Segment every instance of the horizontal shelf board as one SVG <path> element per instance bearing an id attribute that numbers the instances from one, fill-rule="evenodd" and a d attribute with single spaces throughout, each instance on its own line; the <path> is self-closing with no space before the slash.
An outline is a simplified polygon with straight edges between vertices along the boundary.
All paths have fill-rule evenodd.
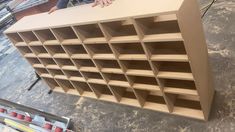
<path id="1" fill-rule="evenodd" d="M 46 45 L 60 45 L 58 40 L 46 40 L 48 41 L 44 41 L 43 44 Z"/>
<path id="2" fill-rule="evenodd" d="M 128 69 L 126 72 L 127 75 L 141 76 L 151 77 L 155 77 L 153 71 L 151 70 L 142 70 Z"/>
<path id="3" fill-rule="evenodd" d="M 178 95 L 179 100 L 180 99 L 187 100 L 196 101 L 200 101 L 199 96 L 197 95 Z"/>
<path id="4" fill-rule="evenodd" d="M 78 69 L 74 66 L 62 66 L 61 68 L 64 70 L 77 71 Z"/>
<path id="5" fill-rule="evenodd" d="M 116 57 L 112 54 L 94 54 L 93 57 L 93 59 L 97 59 L 108 60 L 114 60 L 115 58 Z"/>
<path id="6" fill-rule="evenodd" d="M 184 94 L 189 95 L 198 95 L 197 90 L 187 89 L 179 88 L 165 87 L 164 90 L 164 92 L 169 93 L 175 94 L 179 94 L 186 95 Z"/>
<path id="7" fill-rule="evenodd" d="M 53 76 L 49 74 L 44 74 L 46 73 L 42 74 L 39 76 L 46 78 L 53 78 Z"/>
<path id="8" fill-rule="evenodd" d="M 39 58 L 52 58 L 50 54 L 46 53 L 41 53 L 37 55 Z"/>
<path id="9" fill-rule="evenodd" d="M 106 82 L 102 79 L 98 79 L 88 78 L 87 82 L 90 83 L 101 84 L 106 85 Z"/>
<path id="10" fill-rule="evenodd" d="M 178 54 L 170 55 L 165 55 L 159 54 L 161 55 L 152 55 L 151 58 L 152 61 L 169 61 L 184 62 L 188 62 L 189 60 L 188 61 L 188 56 L 186 55 L 176 55 Z"/>
<path id="11" fill-rule="evenodd" d="M 147 60 L 147 56 L 144 54 L 121 54 L 117 57 L 121 60 Z"/>
<path id="12" fill-rule="evenodd" d="M 54 92 L 65 93 L 65 91 L 60 87 L 55 87 L 53 90 Z"/>
<path id="13" fill-rule="evenodd" d="M 33 67 L 36 68 L 45 68 L 43 64 L 33 64 Z"/>
<path id="14" fill-rule="evenodd" d="M 117 102 L 117 101 L 113 95 L 100 94 L 102 95 L 98 98 L 101 100 L 112 102 Z"/>
<path id="15" fill-rule="evenodd" d="M 65 53 L 57 53 L 52 56 L 55 58 L 59 58 L 57 59 L 64 58 L 66 59 L 70 57 Z"/>
<path id="16" fill-rule="evenodd" d="M 129 83 L 125 81 L 124 81 L 111 80 L 107 83 L 110 85 L 115 86 L 130 87 Z"/>
<path id="17" fill-rule="evenodd" d="M 75 89 L 70 89 L 65 93 L 68 94 L 72 95 L 76 95 L 80 96 L 79 92 Z"/>
<path id="18" fill-rule="evenodd" d="M 65 39 L 67 40 L 64 40 L 60 43 L 63 45 L 81 45 L 82 42 L 78 39 Z"/>
<path id="19" fill-rule="evenodd" d="M 23 56 L 26 58 L 37 58 L 37 56 L 33 53 L 27 53 Z"/>
<path id="20" fill-rule="evenodd" d="M 90 56 L 87 54 L 72 54 L 71 57 L 73 59 L 90 59 Z"/>
<path id="21" fill-rule="evenodd" d="M 75 77 L 73 76 L 69 78 L 69 80 L 74 81 L 82 82 L 86 82 L 86 80 L 82 77 Z"/>
<path id="22" fill-rule="evenodd" d="M 27 44 L 30 46 L 42 46 L 42 43 L 39 41 L 32 41 Z"/>
<path id="23" fill-rule="evenodd" d="M 106 39 L 103 37 L 99 37 L 95 38 L 87 38 L 84 40 L 83 41 L 84 44 L 95 44 L 98 43 L 96 44 L 103 43 L 107 43 Z"/>
<path id="24" fill-rule="evenodd" d="M 101 72 L 106 73 L 112 73 L 119 74 L 123 74 L 123 71 L 121 69 L 117 68 L 103 68 L 102 67 Z"/>
<path id="25" fill-rule="evenodd" d="M 120 43 L 125 42 L 126 43 L 135 42 L 139 42 L 140 41 L 137 35 L 132 35 L 134 36 L 124 36 L 116 37 L 112 37 L 110 41 L 112 43 Z"/>
<path id="26" fill-rule="evenodd" d="M 159 22 L 172 21 L 177 20 L 176 14 L 171 14 L 167 15 L 163 15 L 155 17 L 154 22 Z"/>
<path id="27" fill-rule="evenodd" d="M 178 72 L 170 72 L 160 71 L 157 75 L 158 78 L 171 79 L 186 80 L 188 80 L 193 81 L 194 79 L 192 73 L 188 73 Z"/>
<path id="28" fill-rule="evenodd" d="M 68 80 L 68 78 L 64 75 L 55 75 L 54 77 L 55 79 Z"/>
<path id="29" fill-rule="evenodd" d="M 144 84 L 134 83 L 132 87 L 135 89 L 145 90 L 152 91 L 160 91 L 160 90 L 159 86 L 155 85 Z"/>
<path id="30" fill-rule="evenodd" d="M 46 68 L 49 69 L 59 69 L 61 68 L 57 65 L 47 65 Z"/>
<path id="31" fill-rule="evenodd" d="M 145 102 L 143 109 L 144 108 L 152 110 L 156 110 L 162 112 L 169 112 L 168 108 L 167 108 L 166 104 L 162 104 L 150 102 Z"/>
<path id="32" fill-rule="evenodd" d="M 99 70 L 95 67 L 80 67 L 79 71 L 80 69 L 80 71 L 89 72 L 99 72 Z"/>
<path id="33" fill-rule="evenodd" d="M 133 106 L 140 107 L 140 105 L 137 99 L 134 99 L 122 97 L 120 101 L 121 104 L 130 105 L 128 106 Z"/>
<path id="34" fill-rule="evenodd" d="M 194 118 L 202 120 L 204 120 L 204 116 L 202 110 L 190 109 L 191 108 L 178 107 L 174 107 L 173 112 L 171 113 L 178 115 L 188 117 Z"/>
<path id="35" fill-rule="evenodd" d="M 165 34 L 159 34 L 149 35 L 145 35 L 143 39 L 143 42 L 155 42 L 170 41 L 183 41 L 183 39 L 181 33 L 167 33 Z"/>
<path id="36" fill-rule="evenodd" d="M 24 42 L 18 42 L 14 45 L 18 47 L 26 46 L 28 45 Z"/>
<path id="37" fill-rule="evenodd" d="M 82 95 L 83 97 L 94 98 L 96 99 L 97 98 L 95 94 L 92 92 L 84 91 Z"/>

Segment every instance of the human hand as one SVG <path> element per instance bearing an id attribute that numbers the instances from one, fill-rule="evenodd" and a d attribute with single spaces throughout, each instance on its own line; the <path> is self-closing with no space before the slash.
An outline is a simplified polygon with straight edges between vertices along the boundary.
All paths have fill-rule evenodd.
<path id="1" fill-rule="evenodd" d="M 49 11 L 48 14 L 50 14 L 55 11 L 59 9 L 57 6 L 52 7 Z"/>
<path id="2" fill-rule="evenodd" d="M 110 6 L 108 5 L 112 4 L 112 0 L 95 0 L 93 5 L 91 6 L 94 7 L 98 5 L 101 5 L 102 9 L 104 6 Z"/>

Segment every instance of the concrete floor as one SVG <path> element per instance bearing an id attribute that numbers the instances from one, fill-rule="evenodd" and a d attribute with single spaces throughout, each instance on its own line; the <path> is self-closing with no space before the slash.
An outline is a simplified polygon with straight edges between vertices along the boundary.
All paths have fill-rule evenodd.
<path id="1" fill-rule="evenodd" d="M 160 132 L 158 131 L 169 132 L 173 131 L 182 132 L 201 132 L 208 131 L 235 132 L 235 49 L 235 0 L 217 0 L 217 1 L 208 12 L 203 19 L 203 22 L 208 45 L 210 61 L 214 75 L 214 84 L 216 91 L 214 102 L 211 113 L 210 119 L 208 122 L 204 122 L 176 116 L 161 113 L 132 107 L 105 102 L 69 95 L 53 92 L 52 94 L 48 94 L 49 88 L 44 82 L 39 81 L 31 91 L 27 91 L 27 89 L 36 79 L 34 72 L 30 65 L 23 59 L 15 49 L 3 35 L 0 36 L 0 98 L 16 102 L 52 113 L 71 118 L 73 122 L 73 130 L 77 131 L 92 132 L 123 132 L 127 131 L 140 132 Z M 201 0 L 200 3 L 201 7 L 211 0 Z"/>

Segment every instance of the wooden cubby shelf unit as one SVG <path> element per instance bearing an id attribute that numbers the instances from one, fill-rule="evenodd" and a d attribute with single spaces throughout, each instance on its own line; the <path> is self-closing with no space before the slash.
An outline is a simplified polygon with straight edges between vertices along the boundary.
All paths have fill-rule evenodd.
<path id="1" fill-rule="evenodd" d="M 90 5 L 84 5 L 67 9 L 60 10 L 49 15 L 47 13 L 28 16 L 22 19 L 6 30 L 5 33 L 8 38 L 19 51 L 35 69 L 35 70 L 49 86 L 54 91 L 70 94 L 139 107 L 152 110 L 203 120 L 208 120 L 214 93 L 211 71 L 208 59 L 208 53 L 198 4 L 196 0 L 149 0 L 143 3 L 143 0 L 119 0 L 110 6 L 103 9 L 97 8 L 91 8 Z M 136 6 L 130 6 L 134 2 Z M 78 14 L 78 12 L 88 12 Z M 121 8 L 123 9 L 117 12 Z"/>

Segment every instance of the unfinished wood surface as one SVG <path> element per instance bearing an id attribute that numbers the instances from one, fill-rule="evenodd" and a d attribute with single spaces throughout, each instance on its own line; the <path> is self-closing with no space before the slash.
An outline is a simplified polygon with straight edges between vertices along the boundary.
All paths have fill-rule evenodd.
<path id="1" fill-rule="evenodd" d="M 195 0 L 150 0 L 146 3 L 141 0 L 117 0 L 114 4 L 102 9 L 98 7 L 92 8 L 91 5 L 86 5 L 60 10 L 50 14 L 45 13 L 26 17 L 21 20 L 6 30 L 5 33 L 14 45 L 33 67 L 42 78 L 54 91 L 86 97 L 149 109 L 203 120 L 207 120 L 208 118 L 214 91 L 212 87 L 212 81 L 208 59 L 207 47 L 203 33 L 199 10 Z M 136 6 L 129 6 L 134 2 Z"/>

